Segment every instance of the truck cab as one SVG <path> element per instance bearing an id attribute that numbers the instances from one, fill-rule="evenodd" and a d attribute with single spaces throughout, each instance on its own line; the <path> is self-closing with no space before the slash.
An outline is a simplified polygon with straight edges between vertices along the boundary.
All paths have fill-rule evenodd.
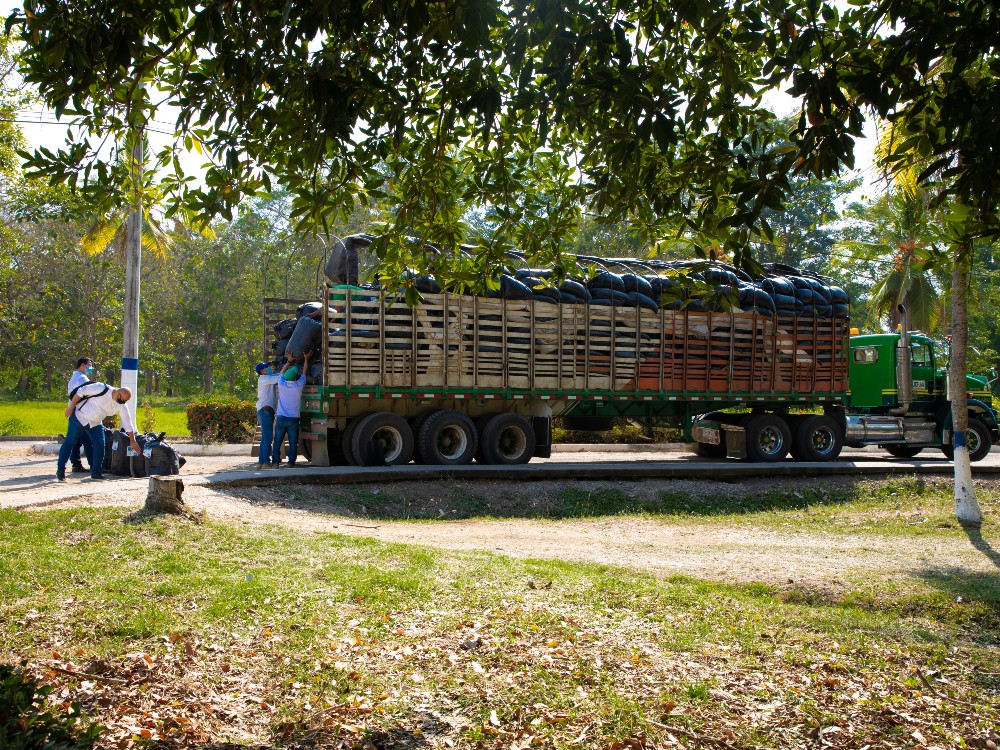
<path id="1" fill-rule="evenodd" d="M 925 448 L 937 447 L 950 459 L 953 455 L 948 376 L 944 347 L 928 336 L 916 332 L 858 335 L 853 330 L 850 340 L 849 384 L 844 444 L 855 447 L 876 444 L 894 456 L 913 457 Z M 978 461 L 985 457 L 994 442 L 1000 442 L 1000 428 L 986 377 L 968 374 L 966 381 L 969 417 L 968 441 L 971 460 Z"/>

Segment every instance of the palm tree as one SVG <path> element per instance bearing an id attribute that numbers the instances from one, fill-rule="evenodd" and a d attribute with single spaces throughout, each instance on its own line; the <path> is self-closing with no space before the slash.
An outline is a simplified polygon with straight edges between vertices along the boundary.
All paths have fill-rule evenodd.
<path id="1" fill-rule="evenodd" d="M 126 171 L 129 176 L 127 194 L 127 199 L 106 206 L 103 212 L 95 219 L 81 239 L 82 250 L 89 255 L 96 255 L 109 248 L 116 248 L 124 255 L 127 230 L 127 218 L 137 207 L 142 213 L 142 227 L 141 240 L 143 249 L 161 256 L 170 248 L 171 241 L 153 210 L 162 203 L 165 196 L 162 187 L 154 182 L 155 168 L 151 169 L 146 140 L 138 131 L 130 131 L 118 152 L 118 157 L 114 168 Z M 133 162 L 139 153 L 138 164 Z"/>

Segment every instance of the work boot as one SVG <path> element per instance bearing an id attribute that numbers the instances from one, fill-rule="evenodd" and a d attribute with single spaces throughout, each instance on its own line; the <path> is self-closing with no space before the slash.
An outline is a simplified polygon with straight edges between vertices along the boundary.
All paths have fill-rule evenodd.
<path id="1" fill-rule="evenodd" d="M 71 473 L 89 473 L 89 469 L 84 467 L 82 464 L 74 464 L 71 469 Z"/>

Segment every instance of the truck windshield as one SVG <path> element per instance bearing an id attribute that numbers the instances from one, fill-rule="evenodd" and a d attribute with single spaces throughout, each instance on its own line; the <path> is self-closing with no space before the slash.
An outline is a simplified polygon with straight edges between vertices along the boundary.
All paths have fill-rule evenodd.
<path id="1" fill-rule="evenodd" d="M 911 345 L 911 349 L 912 355 L 911 359 L 913 365 L 927 366 L 933 363 L 931 348 L 929 344 L 920 343 Z"/>

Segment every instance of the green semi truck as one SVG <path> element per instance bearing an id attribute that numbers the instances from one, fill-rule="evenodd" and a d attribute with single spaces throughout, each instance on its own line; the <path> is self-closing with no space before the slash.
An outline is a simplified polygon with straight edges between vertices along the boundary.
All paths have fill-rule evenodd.
<path id="1" fill-rule="evenodd" d="M 849 343 L 849 387 L 839 404 L 825 407 L 824 415 L 798 415 L 777 411 L 763 418 L 768 426 L 755 432 L 750 428 L 754 416 L 713 413 L 695 419 L 693 430 L 700 454 L 708 456 L 748 456 L 758 460 L 779 460 L 791 440 L 790 451 L 798 458 L 827 461 L 837 456 L 844 445 L 857 448 L 876 445 L 895 457 L 913 458 L 926 448 L 939 448 L 947 459 L 953 459 L 950 389 L 941 344 L 925 335 L 903 331 L 892 334 L 861 334 L 852 328 Z M 990 379 L 968 374 L 966 381 L 968 419 L 967 442 L 971 461 L 983 460 L 999 437 L 997 414 L 992 405 Z M 749 431 L 756 443 L 747 445 Z"/>
<path id="2" fill-rule="evenodd" d="M 951 416 L 947 376 L 934 342 L 921 334 L 852 335 L 847 317 L 789 316 L 735 308 L 725 311 L 654 308 L 639 305 L 557 304 L 540 298 L 514 299 L 425 292 L 419 305 L 411 308 L 399 294 L 349 285 L 325 285 L 322 302 L 321 364 L 304 393 L 302 451 L 315 465 L 346 464 L 519 464 L 550 455 L 554 418 L 578 428 L 601 429 L 613 417 L 653 419 L 679 426 L 701 456 L 769 462 L 784 460 L 830 461 L 845 447 L 881 446 L 893 456 L 910 457 L 931 446 L 951 457 Z M 1000 426 L 985 377 L 969 376 L 966 386 L 969 415 L 968 443 L 972 461 L 981 460 L 1000 437 Z M 293 312 L 299 300 L 270 300 L 265 306 L 265 326 Z"/>

